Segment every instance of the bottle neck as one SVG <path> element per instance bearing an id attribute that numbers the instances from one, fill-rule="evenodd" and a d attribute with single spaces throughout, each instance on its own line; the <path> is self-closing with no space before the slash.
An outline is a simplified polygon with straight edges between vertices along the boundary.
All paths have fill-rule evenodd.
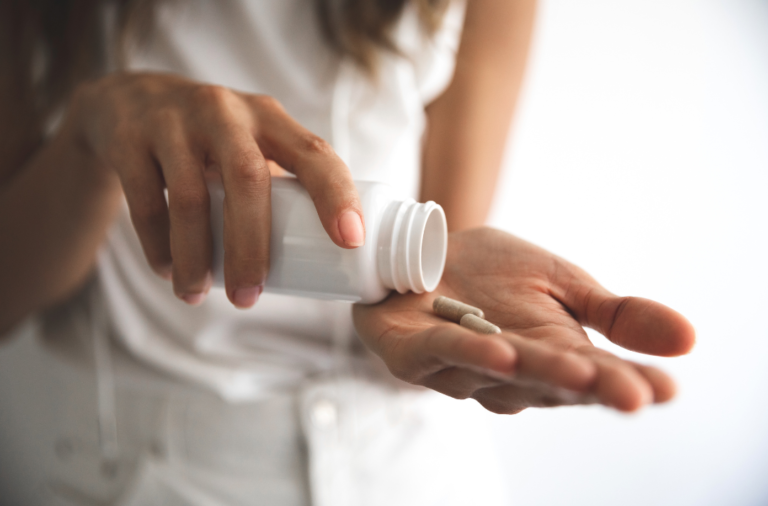
<path id="1" fill-rule="evenodd" d="M 412 199 L 397 201 L 390 203 L 382 217 L 379 235 L 377 257 L 379 278 L 384 286 L 402 293 L 410 291 L 417 293 L 430 292 L 436 288 L 441 278 L 445 265 L 448 235 L 446 218 L 442 207 L 434 202 L 418 203 Z"/>

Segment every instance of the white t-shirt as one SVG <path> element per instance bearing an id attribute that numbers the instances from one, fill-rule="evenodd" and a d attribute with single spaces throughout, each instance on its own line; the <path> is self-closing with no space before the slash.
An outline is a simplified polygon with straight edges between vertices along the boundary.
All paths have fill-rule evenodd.
<path id="1" fill-rule="evenodd" d="M 395 29 L 395 39 L 403 54 L 382 53 L 376 81 L 332 51 L 322 36 L 312 0 L 228 0 L 213 2 L 199 0 L 164 4 L 159 12 L 157 29 L 148 46 L 130 59 L 130 69 L 177 73 L 198 81 L 227 86 L 244 92 L 266 94 L 277 98 L 294 119 L 329 142 L 349 167 L 354 179 L 382 181 L 396 187 L 407 196 L 418 197 L 422 138 L 425 127 L 425 106 L 442 92 L 451 80 L 463 16 L 463 3 L 454 2 L 439 32 L 430 39 L 422 31 L 415 8 L 407 6 Z M 101 283 L 117 336 L 136 356 L 168 372 L 210 387 L 231 401 L 255 399 L 338 365 L 338 348 L 353 335 L 349 304 L 263 294 L 254 308 L 244 311 L 233 309 L 222 289 L 213 289 L 201 307 L 189 307 L 175 297 L 170 283 L 160 279 L 149 269 L 125 206 L 98 261 Z"/>

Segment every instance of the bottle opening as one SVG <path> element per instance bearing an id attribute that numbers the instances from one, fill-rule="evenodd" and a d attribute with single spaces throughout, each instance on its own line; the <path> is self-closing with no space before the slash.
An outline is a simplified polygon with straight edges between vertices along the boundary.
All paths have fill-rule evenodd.
<path id="1" fill-rule="evenodd" d="M 439 283 L 445 266 L 448 236 L 446 219 L 443 209 L 435 202 L 418 203 L 411 199 L 393 202 L 387 211 L 381 225 L 381 238 L 379 244 L 378 272 L 383 285 L 400 293 L 412 292 L 421 293 L 433 291 Z"/>
<path id="2" fill-rule="evenodd" d="M 438 206 L 434 206 L 430 211 L 426 221 L 423 236 L 420 262 L 423 276 L 425 291 L 430 292 L 436 288 L 441 278 L 444 269 L 447 250 L 447 233 L 446 220 L 442 208 Z"/>

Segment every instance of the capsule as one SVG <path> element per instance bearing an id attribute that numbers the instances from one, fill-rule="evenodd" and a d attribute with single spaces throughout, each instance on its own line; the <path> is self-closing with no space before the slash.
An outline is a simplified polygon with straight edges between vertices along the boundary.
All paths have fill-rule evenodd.
<path id="1" fill-rule="evenodd" d="M 501 329 L 497 326 L 487 321 L 472 314 L 466 314 L 460 318 L 460 325 L 464 327 L 482 334 L 490 334 L 501 333 Z"/>
<path id="2" fill-rule="evenodd" d="M 449 298 L 444 296 L 440 296 L 435 299 L 433 303 L 433 309 L 434 313 L 441 317 L 454 322 L 459 323 L 464 315 L 471 314 L 481 319 L 484 318 L 484 314 L 482 310 L 472 306 Z"/>

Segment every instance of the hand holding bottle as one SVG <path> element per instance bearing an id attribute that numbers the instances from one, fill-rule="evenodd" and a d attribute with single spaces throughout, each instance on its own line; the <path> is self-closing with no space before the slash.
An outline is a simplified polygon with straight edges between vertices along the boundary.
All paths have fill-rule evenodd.
<path id="1" fill-rule="evenodd" d="M 623 360 L 592 345 L 582 326 L 593 327 L 619 346 L 642 353 L 671 357 L 689 352 L 696 337 L 691 324 L 680 314 L 656 302 L 641 298 L 613 296 L 582 270 L 544 250 L 501 231 L 484 228 L 451 233 L 444 275 L 434 294 L 393 294 L 379 305 L 354 307 L 355 328 L 366 345 L 384 360 L 392 373 L 403 381 L 428 387 L 455 398 L 474 398 L 493 413 L 516 413 L 527 407 L 598 403 L 623 411 L 634 411 L 649 403 L 667 401 L 675 395 L 674 381 L 660 369 Z M 481 335 L 434 315 L 431 301 L 441 294 L 483 309 L 486 318 L 503 329 L 503 334 Z"/>
<path id="2" fill-rule="evenodd" d="M 238 307 L 251 307 L 263 289 L 269 266 L 270 212 L 270 160 L 296 175 L 311 196 L 324 229 L 337 246 L 354 249 L 365 242 L 365 232 L 361 205 L 348 168 L 325 141 L 303 128 L 271 97 L 236 92 L 222 87 L 197 83 L 177 76 L 154 74 L 112 74 L 81 86 L 76 93 L 63 128 L 73 128 L 80 143 L 107 170 L 114 170 L 121 182 L 134 225 L 149 263 L 159 275 L 172 279 L 175 293 L 189 304 L 201 303 L 211 284 L 211 233 L 205 172 L 219 173 L 225 192 L 224 217 L 225 281 L 228 298 Z"/>

